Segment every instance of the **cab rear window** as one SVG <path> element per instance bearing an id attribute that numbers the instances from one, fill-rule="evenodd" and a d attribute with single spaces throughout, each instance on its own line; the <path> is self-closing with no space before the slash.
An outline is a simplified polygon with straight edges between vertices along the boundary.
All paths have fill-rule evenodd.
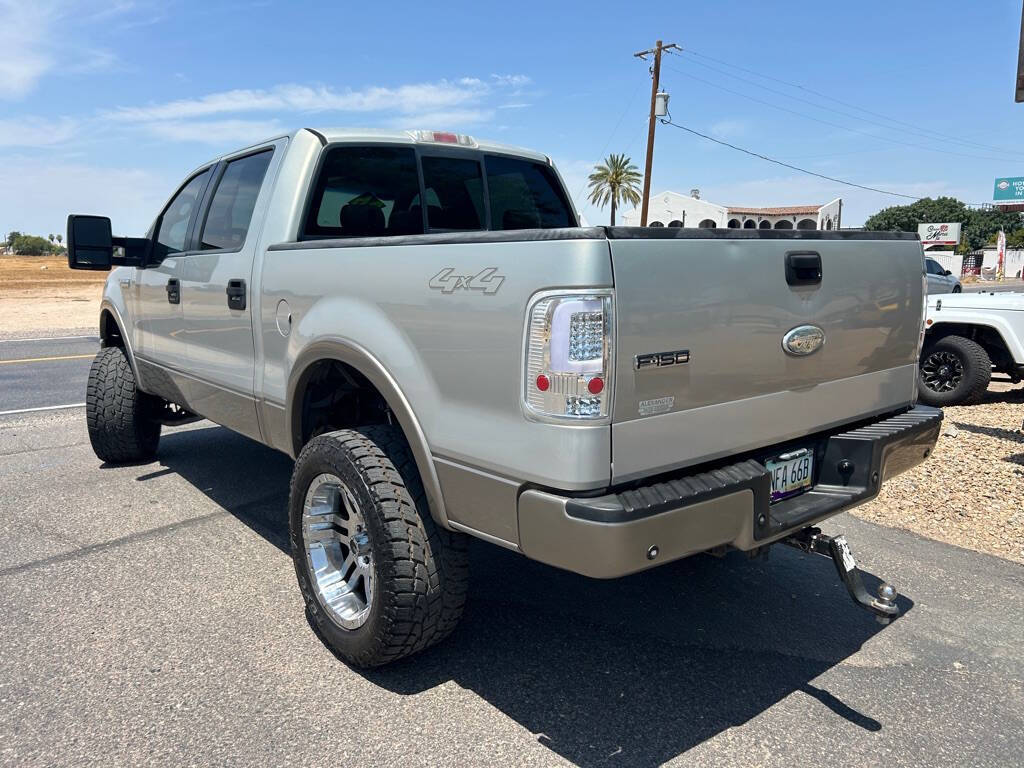
<path id="1" fill-rule="evenodd" d="M 575 226 L 576 222 L 557 177 L 548 165 L 511 157 L 462 152 L 449 154 L 430 152 L 419 156 L 413 147 L 343 145 L 329 148 L 316 180 L 301 237 L 310 238 L 380 237 L 420 234 L 430 232 L 548 228 Z"/>
<path id="2" fill-rule="evenodd" d="M 557 178 L 549 166 L 526 160 L 497 155 L 487 155 L 485 159 L 491 216 L 491 229 L 506 230 L 537 228 L 555 228 L 575 226 L 576 222 Z"/>

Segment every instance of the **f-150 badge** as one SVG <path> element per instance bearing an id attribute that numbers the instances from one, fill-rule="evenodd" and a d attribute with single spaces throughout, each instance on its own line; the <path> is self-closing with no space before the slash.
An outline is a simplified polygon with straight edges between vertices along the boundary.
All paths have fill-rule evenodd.
<path id="1" fill-rule="evenodd" d="M 492 267 L 485 268 L 475 275 L 454 275 L 454 268 L 449 267 L 443 269 L 431 278 L 428 284 L 431 289 L 439 290 L 444 294 L 450 294 L 458 290 L 480 290 L 486 295 L 493 295 L 498 291 L 506 277 L 496 273 L 498 268 Z"/>

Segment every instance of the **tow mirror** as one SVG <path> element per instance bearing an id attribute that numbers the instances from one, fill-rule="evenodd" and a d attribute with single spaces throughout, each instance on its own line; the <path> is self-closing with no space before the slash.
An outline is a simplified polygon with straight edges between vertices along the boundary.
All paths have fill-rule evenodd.
<path id="1" fill-rule="evenodd" d="M 132 266 L 145 267 L 152 249 L 152 241 L 147 238 L 115 237 L 111 235 L 111 222 L 108 217 L 72 214 L 67 217 L 67 250 L 69 267 L 73 269 L 96 270 L 108 271 L 113 266 Z"/>
<path id="2" fill-rule="evenodd" d="M 100 270 L 110 270 L 113 260 L 113 238 L 111 232 L 111 221 L 107 217 L 71 214 L 67 220 L 67 244 L 68 266 L 73 269 Z"/>

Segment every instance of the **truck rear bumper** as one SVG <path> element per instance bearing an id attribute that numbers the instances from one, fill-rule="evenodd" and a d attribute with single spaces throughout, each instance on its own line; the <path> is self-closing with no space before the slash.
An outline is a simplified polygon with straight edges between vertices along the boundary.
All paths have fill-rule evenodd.
<path id="1" fill-rule="evenodd" d="M 771 448 L 736 463 L 697 473 L 680 473 L 598 497 L 573 497 L 540 490 L 528 490 L 519 495 L 518 518 L 521 551 L 531 558 L 595 578 L 615 578 L 724 545 L 748 551 L 874 498 L 884 481 L 922 462 L 930 453 L 938 437 L 943 412 L 919 405 L 907 411 L 853 429 L 827 432 Z M 814 485 L 804 494 L 769 505 L 770 478 L 762 460 L 795 447 L 813 448 L 815 458 Z"/>

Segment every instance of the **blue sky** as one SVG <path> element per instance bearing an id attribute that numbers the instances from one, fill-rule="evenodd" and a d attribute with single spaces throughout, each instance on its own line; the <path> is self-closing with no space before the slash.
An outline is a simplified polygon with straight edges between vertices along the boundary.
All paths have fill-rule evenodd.
<path id="1" fill-rule="evenodd" d="M 915 196 L 950 194 L 970 202 L 989 201 L 995 176 L 1024 175 L 1024 105 L 1012 103 L 1022 1 L 858 3 L 525 2 L 495 5 L 484 3 L 253 2 L 0 0 L 0 231 L 59 232 L 69 211 L 108 214 L 118 234 L 141 234 L 186 171 L 209 158 L 277 132 L 303 126 L 355 126 L 451 129 L 544 151 L 556 160 L 575 197 L 592 165 L 609 152 L 626 152 L 642 167 L 649 82 L 646 65 L 631 56 L 659 38 L 681 44 L 687 53 L 666 57 L 663 78 L 674 120 L 727 141 L 824 174 Z M 763 205 L 821 203 L 842 195 L 847 227 L 899 199 L 836 185 L 757 160 L 665 126 L 659 126 L 652 191 L 701 189 L 703 198 L 726 204 Z M 608 221 L 579 195 L 578 202 L 591 224 Z"/>

